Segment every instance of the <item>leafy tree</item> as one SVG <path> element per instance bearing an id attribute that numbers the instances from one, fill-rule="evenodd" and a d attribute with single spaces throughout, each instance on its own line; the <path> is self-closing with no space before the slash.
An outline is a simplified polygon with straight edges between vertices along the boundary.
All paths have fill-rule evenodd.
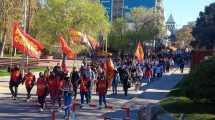
<path id="1" fill-rule="evenodd" d="M 177 31 L 176 36 L 176 40 L 179 44 L 181 47 L 188 46 L 191 42 L 193 39 L 192 30 L 192 26 L 188 25 L 185 26 L 179 30 Z"/>
<path id="2" fill-rule="evenodd" d="M 214 13 L 215 9 L 215 3 L 212 3 L 212 4 L 206 7 L 204 12 L 200 12 L 200 15 L 196 22 L 196 25 L 193 30 L 193 35 L 195 38 L 196 42 L 197 42 L 199 47 L 205 47 L 209 49 L 212 49 L 215 45 L 215 11 Z"/>
<path id="3" fill-rule="evenodd" d="M 112 27 L 111 34 L 109 35 L 109 39 L 111 46 L 110 45 L 111 48 L 116 50 L 119 49 L 123 49 L 123 50 L 128 52 L 129 51 L 134 50 L 135 47 L 138 40 L 144 41 L 149 40 L 157 39 L 158 38 L 162 38 L 164 34 L 165 30 L 163 23 L 164 23 L 163 20 L 162 16 L 156 11 L 153 10 L 155 9 L 148 9 L 143 7 L 139 7 L 131 10 L 129 15 L 124 18 L 119 18 L 117 19 L 113 22 Z M 112 44 L 116 42 L 117 43 L 116 45 Z M 130 49 L 127 48 L 129 47 Z"/>
<path id="4" fill-rule="evenodd" d="M 0 3 L 0 39 L 0 48 L 1 56 L 2 58 L 4 54 L 4 50 L 7 46 L 10 50 L 11 46 L 9 45 L 11 45 L 12 35 L 11 37 L 12 31 L 12 24 L 15 19 L 21 23 L 23 23 L 24 19 L 24 8 L 23 6 L 25 1 L 28 3 L 27 8 L 28 9 L 27 16 L 27 22 L 26 26 L 28 31 L 30 23 L 33 14 L 37 9 L 37 0 L 2 0 Z"/>
<path id="5" fill-rule="evenodd" d="M 134 28 L 136 32 L 142 28 L 142 26 L 143 26 L 151 22 L 151 20 L 152 22 L 155 16 L 154 15 L 153 9 L 149 9 L 142 7 L 136 7 L 138 8 L 133 8 L 130 12 L 130 18 L 128 18 L 133 24 L 134 22 Z"/>
<path id="6" fill-rule="evenodd" d="M 111 29 L 111 33 L 109 35 L 109 45 L 111 49 L 117 50 L 119 47 L 119 45 L 121 49 L 124 46 L 126 46 L 125 35 L 127 27 L 127 24 L 125 19 L 121 17 L 122 18 L 118 18 L 113 21 Z"/>
<path id="7" fill-rule="evenodd" d="M 34 28 L 32 32 L 38 39 L 43 41 L 48 47 L 49 45 L 49 50 L 53 50 L 54 49 L 50 49 L 55 45 L 58 44 L 57 36 L 57 32 L 63 34 L 64 38 L 68 41 L 70 40 L 69 31 L 68 33 L 69 28 L 73 28 L 86 33 L 94 35 L 98 35 L 98 33 L 102 33 L 104 35 L 108 33 L 109 31 L 109 24 L 107 16 L 105 16 L 105 10 L 102 5 L 98 2 L 92 2 L 92 0 L 49 0 L 48 5 L 42 9 L 38 10 L 38 11 L 33 18 L 33 28 Z M 81 46 L 77 46 L 71 45 L 73 49 L 78 51 L 80 50 L 76 50 Z"/>

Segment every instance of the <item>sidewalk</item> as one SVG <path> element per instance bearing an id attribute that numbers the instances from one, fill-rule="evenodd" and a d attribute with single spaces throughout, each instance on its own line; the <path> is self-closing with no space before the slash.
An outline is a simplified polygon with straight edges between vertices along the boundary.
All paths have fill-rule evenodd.
<path id="1" fill-rule="evenodd" d="M 140 107 L 144 105 L 146 105 L 150 103 L 158 103 L 163 99 L 165 99 L 172 88 L 174 88 L 175 85 L 182 80 L 183 76 L 185 74 L 186 74 L 190 71 L 189 70 L 187 67 L 184 74 L 182 74 L 181 74 L 179 70 L 174 70 L 169 73 L 166 73 L 160 80 L 156 80 L 154 81 L 148 86 L 147 87 L 142 94 L 140 94 L 136 97 L 130 100 L 123 104 L 127 104 L 130 110 L 130 112 L 131 120 L 136 120 L 137 118 L 137 112 Z M 120 107 L 119 109 L 115 109 L 113 112 L 105 113 L 105 115 L 114 120 L 122 120 L 125 115 L 125 113 Z"/>

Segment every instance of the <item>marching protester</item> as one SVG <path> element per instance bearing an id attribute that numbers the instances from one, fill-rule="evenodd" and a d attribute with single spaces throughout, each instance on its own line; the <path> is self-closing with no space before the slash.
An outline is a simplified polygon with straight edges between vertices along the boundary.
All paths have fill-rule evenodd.
<path id="1" fill-rule="evenodd" d="M 20 84 L 22 79 L 22 75 L 21 70 L 20 70 L 18 65 L 15 66 L 15 67 L 9 70 L 10 74 L 9 88 L 12 96 L 12 99 L 16 100 L 16 99 L 18 93 L 18 89 L 17 91 L 19 84 Z"/>
<path id="2" fill-rule="evenodd" d="M 101 109 L 102 103 L 103 102 L 105 106 L 105 109 L 107 107 L 106 100 L 106 93 L 108 88 L 108 84 L 106 80 L 105 79 L 105 75 L 103 70 L 101 69 L 103 68 L 99 68 L 98 72 L 98 76 L 97 81 L 98 79 L 97 84 L 97 88 L 96 86 L 99 97 L 99 109 Z"/>
<path id="3" fill-rule="evenodd" d="M 37 89 L 36 93 L 38 97 L 38 101 L 40 105 L 40 111 L 42 112 L 44 110 L 45 102 L 46 97 L 48 93 L 48 84 L 45 77 L 41 71 L 39 74 L 39 77 L 37 81 Z"/>
<path id="4" fill-rule="evenodd" d="M 80 106 L 82 109 L 84 102 L 84 97 L 86 100 L 87 105 L 89 102 L 89 94 L 88 96 L 89 92 L 89 90 L 88 86 L 89 88 L 88 84 L 89 82 L 85 74 L 82 74 L 80 82 L 80 90 L 81 102 L 81 106 Z"/>
<path id="5" fill-rule="evenodd" d="M 117 70 L 114 70 L 114 76 L 112 82 L 112 88 L 113 94 L 117 95 L 117 91 L 118 83 L 120 82 L 120 78 L 119 74 Z"/>
<path id="6" fill-rule="evenodd" d="M 89 64 L 88 63 L 87 68 L 84 73 L 87 81 L 88 81 L 87 85 L 88 93 L 88 98 L 90 104 L 91 101 L 92 91 L 92 87 L 93 81 L 92 83 L 93 79 L 93 73 Z"/>
<path id="7" fill-rule="evenodd" d="M 70 77 L 73 87 L 74 97 L 74 101 L 76 99 L 77 95 L 77 91 L 80 81 L 80 77 L 79 72 L 78 72 L 76 67 L 73 67 L 73 71 L 71 72 Z"/>
<path id="8" fill-rule="evenodd" d="M 150 84 L 152 76 L 153 76 L 153 72 L 149 65 L 146 65 L 145 76 L 146 79 L 148 84 Z"/>
<path id="9" fill-rule="evenodd" d="M 48 80 L 48 86 L 50 94 L 51 101 L 54 106 L 55 104 L 57 93 L 57 80 L 56 80 L 54 72 L 51 72 L 49 77 Z"/>
<path id="10" fill-rule="evenodd" d="M 138 91 L 140 88 L 143 77 L 143 72 L 140 66 L 137 67 L 136 80 L 135 87 L 135 91 Z"/>
<path id="11" fill-rule="evenodd" d="M 128 82 L 129 76 L 129 75 L 126 69 L 126 67 L 124 64 L 121 72 L 123 72 L 120 74 L 122 74 L 120 78 L 121 78 L 123 86 L 124 94 L 126 96 L 128 96 L 129 80 Z"/>
<path id="12" fill-rule="evenodd" d="M 63 96 L 63 92 L 64 82 L 64 77 L 65 79 L 64 75 L 59 76 L 61 75 L 56 75 L 57 89 L 56 99 L 58 103 L 58 111 L 60 111 L 61 113 L 62 109 L 61 110 L 62 105 L 61 107 L 62 103 L 61 100 Z"/>
<path id="13" fill-rule="evenodd" d="M 34 74 L 29 70 L 31 69 L 28 69 L 28 71 L 25 75 L 23 79 L 22 85 L 24 82 L 25 84 L 25 85 L 27 93 L 27 99 L 26 99 L 28 102 L 31 96 L 31 91 L 34 86 L 35 82 L 36 79 Z"/>
<path id="14" fill-rule="evenodd" d="M 65 119 L 69 119 L 70 114 L 72 105 L 72 101 L 73 89 L 74 91 L 73 86 L 69 78 L 70 77 L 66 78 L 64 84 L 63 89 L 64 103 L 64 110 L 65 112 L 64 117 Z"/>

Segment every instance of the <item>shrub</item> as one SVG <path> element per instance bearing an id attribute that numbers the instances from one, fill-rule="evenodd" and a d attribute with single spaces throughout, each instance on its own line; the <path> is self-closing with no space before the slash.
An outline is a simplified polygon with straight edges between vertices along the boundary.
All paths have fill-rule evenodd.
<path id="1" fill-rule="evenodd" d="M 191 71 L 189 75 L 178 85 L 180 90 L 183 90 L 179 93 L 184 93 L 185 95 L 186 96 L 197 102 L 197 101 L 199 102 L 203 100 L 209 102 L 215 102 L 215 57 L 212 57 L 207 60 L 204 61 L 199 65 L 193 69 Z"/>

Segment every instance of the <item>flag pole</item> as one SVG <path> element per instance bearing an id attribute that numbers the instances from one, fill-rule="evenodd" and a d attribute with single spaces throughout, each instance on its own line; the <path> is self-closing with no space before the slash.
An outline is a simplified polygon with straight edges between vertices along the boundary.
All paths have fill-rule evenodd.
<path id="1" fill-rule="evenodd" d="M 10 68 L 9 72 L 12 68 L 13 60 L 13 41 L 14 37 L 12 37 L 11 42 L 11 52 L 10 50 L 11 55 L 11 59 L 10 62 L 11 60 L 10 64 Z M 14 22 L 13 24 L 13 34 L 14 34 Z M 11 35 L 13 36 L 15 35 L 13 35 Z"/>
<path id="2" fill-rule="evenodd" d="M 24 0 L 24 32 L 28 32 L 26 31 L 27 23 L 27 0 Z M 28 65 L 29 59 L 28 61 L 29 58 L 27 54 L 26 56 L 26 67 L 28 67 Z"/>

